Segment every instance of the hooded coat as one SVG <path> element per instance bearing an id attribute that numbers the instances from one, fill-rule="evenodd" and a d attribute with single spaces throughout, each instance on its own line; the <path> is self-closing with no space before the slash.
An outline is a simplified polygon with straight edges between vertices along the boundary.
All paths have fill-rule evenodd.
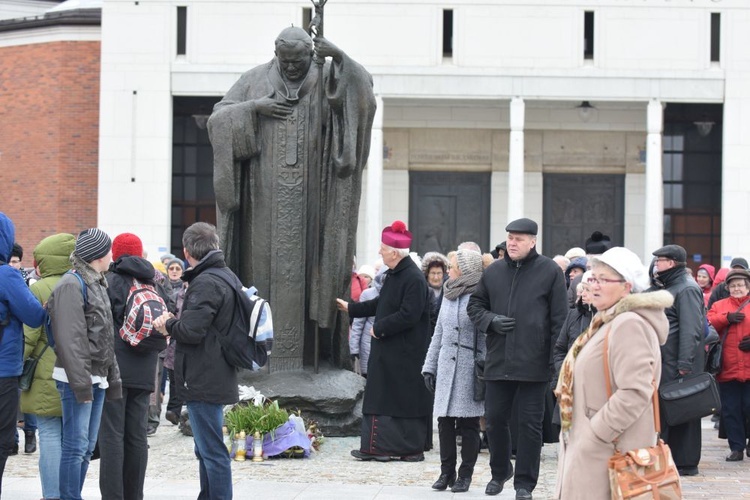
<path id="1" fill-rule="evenodd" d="M 0 322 L 7 323 L 4 327 L 0 326 L 2 333 L 0 339 L 0 378 L 21 376 L 23 362 L 24 344 L 23 323 L 32 327 L 40 327 L 46 318 L 46 313 L 39 302 L 30 291 L 19 271 L 7 264 L 10 260 L 15 236 L 15 229 L 13 223 L 4 213 L 0 212 Z"/>
<path id="2" fill-rule="evenodd" d="M 54 350 L 50 348 L 44 349 L 48 342 L 46 329 L 43 325 L 35 329 L 25 325 L 24 330 L 25 343 L 24 358 L 31 356 L 38 357 L 45 350 L 38 362 L 30 390 L 21 392 L 20 404 L 22 412 L 48 417 L 58 417 L 62 415 L 61 401 L 52 372 L 56 358 Z M 40 242 L 34 250 L 33 254 L 41 275 L 39 280 L 30 286 L 30 290 L 41 304 L 46 303 L 55 287 L 63 275 L 71 268 L 70 257 L 75 247 L 75 237 L 71 234 L 62 233 L 47 237 Z"/>
<path id="3" fill-rule="evenodd" d="M 712 292 L 715 278 L 715 267 L 709 264 L 702 264 L 698 269 L 699 272 L 702 269 L 706 271 L 710 279 L 709 285 L 705 288 L 702 288 L 704 299 L 705 306 L 708 307 L 708 303 Z"/>
<path id="4" fill-rule="evenodd" d="M 661 358 L 659 346 L 667 340 L 669 326 L 664 310 L 672 304 L 673 298 L 668 292 L 660 292 L 629 295 L 607 310 L 599 313 L 605 316 L 605 322 L 593 335 L 581 350 L 574 364 L 572 425 L 566 442 L 561 438 L 558 460 L 558 478 L 555 498 L 569 500 L 605 499 L 611 497 L 607 463 L 614 451 L 613 441 L 617 438 L 620 451 L 624 451 L 651 446 L 657 443 L 652 398 L 661 373 Z M 607 332 L 609 337 L 608 355 L 612 388 L 611 399 L 607 394 L 604 376 L 604 339 Z"/>
<path id="5" fill-rule="evenodd" d="M 106 276 L 108 284 L 108 292 L 111 304 L 114 323 L 114 348 L 120 370 L 123 387 L 146 390 L 152 393 L 155 389 L 155 382 L 158 353 L 166 348 L 166 338 L 161 334 L 155 331 L 147 338 L 140 342 L 138 346 L 134 347 L 120 337 L 119 331 L 124 322 L 130 289 L 134 280 L 154 286 L 157 291 L 167 305 L 170 311 L 174 312 L 168 292 L 162 287 L 154 283 L 155 269 L 151 263 L 139 256 L 123 255 L 111 264 L 109 271 Z"/>

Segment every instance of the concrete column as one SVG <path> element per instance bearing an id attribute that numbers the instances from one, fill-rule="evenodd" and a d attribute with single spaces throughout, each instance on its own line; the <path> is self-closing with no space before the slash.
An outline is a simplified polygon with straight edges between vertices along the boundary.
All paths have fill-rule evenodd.
<path id="1" fill-rule="evenodd" d="M 524 139 L 525 103 L 520 97 L 516 97 L 511 100 L 510 107 L 510 133 L 509 156 L 508 186 L 507 199 L 508 208 L 507 213 L 507 221 L 503 223 L 503 227 L 510 221 L 520 218 L 524 216 Z"/>
<path id="2" fill-rule="evenodd" d="M 645 207 L 644 230 L 644 247 L 643 258 L 645 263 L 650 262 L 652 252 L 663 245 L 663 220 L 664 216 L 663 195 L 662 150 L 663 112 L 662 102 L 653 98 L 648 104 L 647 111 L 647 137 Z"/>
<path id="3" fill-rule="evenodd" d="M 358 256 L 358 264 L 375 262 L 379 257 L 378 253 L 380 246 L 380 236 L 383 228 L 382 219 L 383 179 L 383 150 L 384 146 L 383 131 L 383 100 L 381 96 L 376 95 L 377 110 L 375 115 L 371 133 L 371 143 L 366 172 L 367 178 L 366 209 L 367 218 L 364 225 L 366 247 L 364 255 Z"/>

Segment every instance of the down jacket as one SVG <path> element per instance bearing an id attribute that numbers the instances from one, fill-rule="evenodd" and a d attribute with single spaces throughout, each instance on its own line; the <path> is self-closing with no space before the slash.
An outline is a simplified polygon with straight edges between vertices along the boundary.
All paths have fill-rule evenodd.
<path id="1" fill-rule="evenodd" d="M 437 417 L 476 417 L 484 415 L 484 402 L 473 400 L 474 350 L 475 328 L 465 311 L 470 295 L 461 295 L 457 300 L 443 299 L 434 334 L 421 372 L 436 375 L 436 383 L 433 415 Z M 480 333 L 477 337 L 477 355 L 484 358 L 485 344 L 484 335 Z"/>
<path id="2" fill-rule="evenodd" d="M 737 310 L 748 297 L 738 298 L 730 297 L 715 302 L 708 313 L 708 319 L 723 339 L 722 358 L 722 370 L 715 379 L 720 382 L 736 381 L 743 382 L 750 380 L 750 352 L 742 352 L 738 346 L 740 341 L 746 336 L 750 335 L 750 304 L 743 311 L 747 315 L 741 323 L 729 324 L 727 314 Z"/>
<path id="3" fill-rule="evenodd" d="M 613 440 L 617 439 L 620 450 L 631 450 L 656 444 L 656 436 L 652 398 L 661 370 L 660 344 L 666 342 L 669 326 L 663 310 L 673 302 L 671 294 L 661 291 L 653 293 L 631 294 L 621 300 L 608 310 L 599 312 L 605 322 L 593 335 L 579 353 L 574 365 L 572 426 L 566 440 L 561 439 L 558 461 L 557 485 L 555 498 L 569 500 L 611 499 L 607 463 L 614 450 Z M 607 332 L 609 336 L 608 355 L 613 396 L 608 397 L 604 376 L 603 341 Z"/>
<path id="4" fill-rule="evenodd" d="M 70 257 L 75 247 L 75 236 L 63 233 L 50 236 L 42 240 L 34 250 L 33 254 L 42 278 L 30 286 L 31 291 L 41 304 L 46 303 L 56 285 L 64 274 L 71 268 Z M 47 348 L 38 362 L 30 390 L 21 392 L 20 403 L 22 412 L 48 417 L 60 417 L 62 413 L 60 396 L 52 377 L 52 373 L 56 358 L 55 352 L 51 348 Z M 31 356 L 38 357 L 47 344 L 47 332 L 44 326 L 33 328 L 25 325 L 24 330 L 25 343 L 24 358 Z"/>
<path id="5" fill-rule="evenodd" d="M 370 333 L 375 319 L 374 315 L 369 317 L 359 317 L 353 319 L 349 339 L 350 355 L 359 355 L 360 364 L 360 368 L 362 375 L 367 375 L 368 365 L 370 353 L 371 338 Z M 382 270 L 376 276 L 372 282 L 372 286 L 364 290 L 359 299 L 364 302 L 378 297 L 383 284 L 385 265 Z"/>

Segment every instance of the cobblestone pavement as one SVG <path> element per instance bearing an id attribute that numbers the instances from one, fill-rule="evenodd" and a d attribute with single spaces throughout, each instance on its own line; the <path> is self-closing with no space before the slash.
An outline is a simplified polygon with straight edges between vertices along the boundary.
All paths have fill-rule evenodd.
<path id="1" fill-rule="evenodd" d="M 393 499 L 412 499 L 485 498 L 484 487 L 490 478 L 487 451 L 481 452 L 474 474 L 474 482 L 469 492 L 464 494 L 431 491 L 430 486 L 439 474 L 439 455 L 436 449 L 426 454 L 425 462 L 416 463 L 393 462 L 389 463 L 358 462 L 349 455 L 350 450 L 358 447 L 358 438 L 327 438 L 319 452 L 308 459 L 279 459 L 256 464 L 249 461 L 232 463 L 235 498 L 258 496 L 275 499 Z M 145 499 L 195 499 L 198 493 L 198 463 L 194 456 L 192 438 L 182 436 L 172 424 L 163 420 L 155 436 L 149 438 L 150 449 Z M 709 418 L 703 422 L 703 451 L 699 476 L 683 478 L 684 498 L 689 499 L 750 499 L 750 459 L 735 464 L 723 460 L 728 452 L 726 441 L 718 439 Z M 30 455 L 21 454 L 8 459 L 3 482 L 3 499 L 20 500 L 40 499 L 41 495 L 37 466 L 38 452 Z M 556 470 L 556 445 L 545 445 L 542 452 L 540 479 L 533 496 L 538 499 L 551 498 L 554 491 Z M 93 461 L 89 470 L 83 496 L 88 500 L 101 498 L 98 487 L 99 475 L 99 461 Z M 513 484 L 509 482 L 498 499 L 514 498 Z"/>

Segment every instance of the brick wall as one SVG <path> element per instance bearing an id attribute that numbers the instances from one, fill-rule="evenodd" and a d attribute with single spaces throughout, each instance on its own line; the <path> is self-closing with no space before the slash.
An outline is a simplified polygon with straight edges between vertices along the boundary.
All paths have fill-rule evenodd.
<path id="1" fill-rule="evenodd" d="M 60 232 L 76 233 L 97 223 L 100 50 L 100 42 L 71 41 L 34 44 L 0 48 L 0 209 L 14 221 L 16 228 L 16 239 L 24 248 L 24 266 L 31 266 L 33 248 L 44 237 Z"/>

